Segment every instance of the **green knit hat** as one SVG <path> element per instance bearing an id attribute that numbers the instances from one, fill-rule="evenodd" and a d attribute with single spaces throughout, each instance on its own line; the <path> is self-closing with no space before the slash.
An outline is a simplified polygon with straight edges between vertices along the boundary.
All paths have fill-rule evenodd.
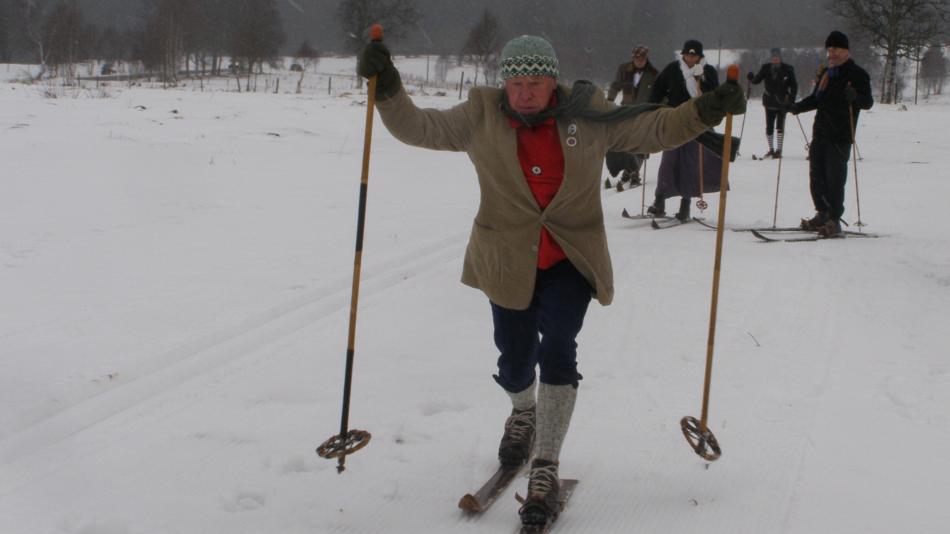
<path id="1" fill-rule="evenodd" d="M 502 79 L 506 79 L 519 76 L 549 76 L 555 78 L 559 77 L 558 63 L 553 46 L 546 40 L 537 36 L 522 35 L 511 40 L 502 49 L 500 62 Z"/>

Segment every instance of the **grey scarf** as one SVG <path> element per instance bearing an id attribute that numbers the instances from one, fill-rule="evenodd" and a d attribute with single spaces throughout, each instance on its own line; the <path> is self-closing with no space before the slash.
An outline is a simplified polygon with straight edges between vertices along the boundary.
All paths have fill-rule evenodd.
<path id="1" fill-rule="evenodd" d="M 559 86 L 557 89 L 558 105 L 544 110 L 539 113 L 531 115 L 522 115 L 511 108 L 506 93 L 501 97 L 500 109 L 509 117 L 524 124 L 532 127 L 552 118 L 556 119 L 571 120 L 578 118 L 591 120 L 597 122 L 609 122 L 629 119 L 642 113 L 664 107 L 660 104 L 644 104 L 632 106 L 619 106 L 607 111 L 596 111 L 588 108 L 590 100 L 596 89 L 591 82 L 583 80 L 577 80 L 574 84 L 569 98 Z"/>

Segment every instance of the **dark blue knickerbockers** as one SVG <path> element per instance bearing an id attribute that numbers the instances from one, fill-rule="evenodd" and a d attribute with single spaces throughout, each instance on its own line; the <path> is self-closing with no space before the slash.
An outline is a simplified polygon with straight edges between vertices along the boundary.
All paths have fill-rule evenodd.
<path id="1" fill-rule="evenodd" d="M 545 270 L 538 270 L 533 299 L 527 310 L 511 310 L 491 303 L 493 316 L 495 344 L 501 353 L 497 361 L 499 372 L 494 378 L 507 392 L 520 392 L 532 384 L 536 375 L 535 366 L 540 366 L 540 382 L 552 385 L 577 385 L 582 376 L 577 372 L 576 355 L 576 337 L 580 331 L 592 296 L 592 287 L 570 262 L 565 260 Z"/>

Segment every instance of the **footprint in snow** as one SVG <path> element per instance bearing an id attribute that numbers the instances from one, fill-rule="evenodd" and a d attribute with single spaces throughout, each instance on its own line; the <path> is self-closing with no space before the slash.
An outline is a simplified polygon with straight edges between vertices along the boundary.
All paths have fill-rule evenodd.
<path id="1" fill-rule="evenodd" d="M 266 507 L 267 498 L 263 493 L 246 491 L 237 491 L 229 498 L 224 500 L 221 507 L 226 511 L 236 513 L 258 510 Z"/>

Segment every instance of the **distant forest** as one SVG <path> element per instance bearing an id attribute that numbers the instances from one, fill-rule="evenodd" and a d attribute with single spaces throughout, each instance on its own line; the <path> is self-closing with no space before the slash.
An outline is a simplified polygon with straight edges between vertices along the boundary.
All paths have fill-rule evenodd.
<path id="1" fill-rule="evenodd" d="M 854 55 L 873 72 L 880 68 L 887 87 L 897 88 L 899 60 L 920 60 L 929 49 L 945 44 L 948 0 L 755 0 L 586 0 L 335 0 L 0 0 L 0 60 L 57 65 L 80 59 L 134 61 L 169 74 L 197 66 L 218 73 L 225 58 L 238 58 L 242 69 L 252 69 L 277 56 L 352 54 L 365 42 L 367 26 L 376 21 L 386 26 L 386 40 L 394 54 L 449 56 L 481 62 L 487 80 L 493 57 L 507 39 L 520 34 L 541 34 L 555 45 L 565 78 L 609 79 L 620 62 L 628 61 L 631 49 L 639 44 L 650 47 L 653 63 L 659 67 L 672 60 L 685 39 L 699 39 L 707 49 L 750 49 L 758 52 L 745 55 L 743 69 L 765 60 L 769 48 L 781 47 L 810 71 L 821 61 L 819 52 L 830 29 L 841 29 L 852 35 Z M 899 20 L 875 35 L 876 18 Z M 717 66 L 719 58 L 711 53 L 706 62 Z"/>

